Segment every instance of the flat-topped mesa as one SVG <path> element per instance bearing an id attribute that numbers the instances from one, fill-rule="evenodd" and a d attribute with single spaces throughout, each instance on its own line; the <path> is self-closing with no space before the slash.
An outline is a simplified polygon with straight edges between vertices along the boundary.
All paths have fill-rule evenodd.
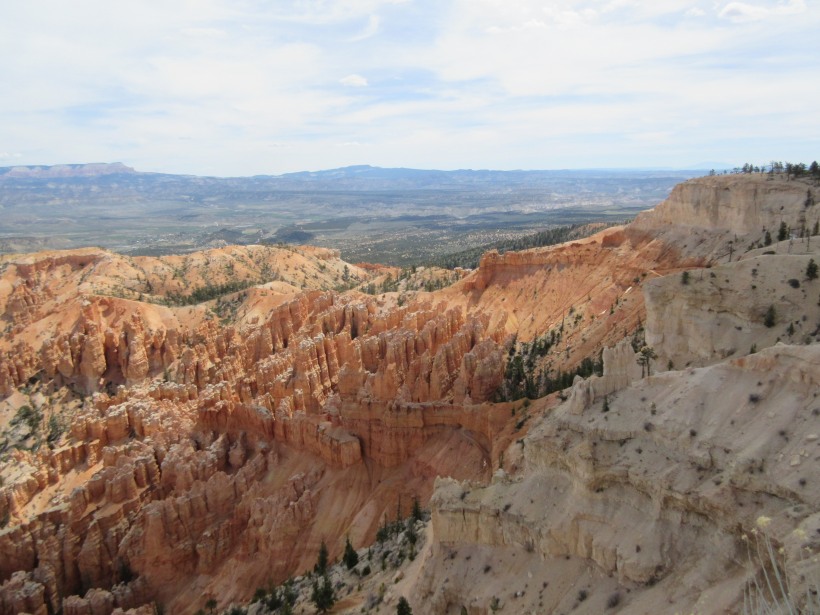
<path id="1" fill-rule="evenodd" d="M 4 174 L 0 174 L 0 178 L 25 178 L 29 177 L 46 178 L 92 177 L 122 173 L 133 174 L 138 172 L 120 162 L 113 163 L 97 163 L 71 164 L 44 166 L 15 166 L 11 168 Z"/>
<path id="2" fill-rule="evenodd" d="M 650 211 L 639 214 L 631 226 L 641 229 L 657 229 L 670 226 L 689 226 L 706 228 L 714 230 L 728 230 L 740 234 L 763 235 L 763 228 L 776 232 L 782 221 L 799 235 L 801 229 L 813 224 L 820 214 L 809 206 L 817 196 L 815 188 L 801 181 L 788 181 L 780 175 L 744 175 L 702 177 L 678 184 L 667 199 Z"/>

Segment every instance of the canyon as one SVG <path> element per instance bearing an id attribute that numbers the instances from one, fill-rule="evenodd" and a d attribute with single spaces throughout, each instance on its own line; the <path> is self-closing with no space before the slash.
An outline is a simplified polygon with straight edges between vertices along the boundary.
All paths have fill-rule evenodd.
<path id="1" fill-rule="evenodd" d="M 814 184 L 780 175 L 729 175 L 687 180 L 666 199 L 628 224 L 558 246 L 483 256 L 479 267 L 441 290 L 364 294 L 361 287 L 397 274 L 394 268 L 345 263 L 334 250 L 307 247 L 231 246 L 181 256 L 129 257 L 94 248 L 0 256 L 0 424 L 3 438 L 0 497 L 0 614 L 196 613 L 211 598 L 222 609 L 249 601 L 258 587 L 281 583 L 312 568 L 321 543 L 338 559 L 348 538 L 358 549 L 371 545 L 386 520 L 408 513 L 415 498 L 431 511 L 424 546 L 368 612 L 393 612 L 401 595 L 420 613 L 556 612 L 737 613 L 762 569 L 778 568 L 799 606 L 818 598 L 820 539 L 820 282 L 807 273 L 820 254 Z M 529 372 L 554 381 L 592 360 L 601 371 L 534 399 L 502 396 L 518 356 Z M 352 593 L 334 612 L 361 612 L 368 598 L 364 590 Z M 758 546 L 774 545 L 775 558 L 759 557 Z M 792 232 L 766 245 L 782 223 Z"/>

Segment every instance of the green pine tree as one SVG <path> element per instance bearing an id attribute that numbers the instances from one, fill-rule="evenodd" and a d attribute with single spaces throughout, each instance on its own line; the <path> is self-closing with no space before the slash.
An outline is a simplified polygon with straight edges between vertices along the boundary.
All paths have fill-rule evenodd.
<path id="1" fill-rule="evenodd" d="M 419 497 L 413 497 L 413 505 L 411 515 L 413 521 L 418 521 L 422 520 L 422 512 L 419 501 Z"/>
<path id="2" fill-rule="evenodd" d="M 326 573 L 322 575 L 321 585 L 315 578 L 312 588 L 311 600 L 314 604 L 320 613 L 325 613 L 332 608 L 336 601 L 334 589 Z"/>
<path id="3" fill-rule="evenodd" d="M 806 276 L 808 280 L 813 280 L 818 278 L 818 266 L 814 259 L 810 259 L 806 269 Z"/>
<path id="4" fill-rule="evenodd" d="M 319 575 L 325 575 L 327 571 L 328 565 L 328 550 L 326 544 L 323 539 L 320 548 L 319 553 L 316 564 L 313 571 Z"/>
<path id="5" fill-rule="evenodd" d="M 397 606 L 396 615 L 412 615 L 412 610 L 406 598 L 402 596 L 399 600 Z"/>
<path id="6" fill-rule="evenodd" d="M 772 304 L 768 309 L 764 316 L 764 325 L 769 328 L 771 328 L 775 325 L 776 321 L 776 313 L 775 309 Z"/>
<path id="7" fill-rule="evenodd" d="M 349 570 L 353 569 L 358 563 L 359 560 L 357 552 L 353 548 L 348 536 L 343 556 L 343 561 Z"/>

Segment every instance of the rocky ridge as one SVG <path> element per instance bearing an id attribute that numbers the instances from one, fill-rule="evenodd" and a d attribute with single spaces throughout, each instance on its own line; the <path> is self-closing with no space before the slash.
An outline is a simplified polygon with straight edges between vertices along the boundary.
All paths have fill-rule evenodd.
<path id="1" fill-rule="evenodd" d="M 779 179 L 720 177 L 689 181 L 636 223 L 555 248 L 485 256 L 479 269 L 451 287 L 397 306 L 390 300 L 320 290 L 274 296 L 229 327 L 205 316 L 203 307 L 165 307 L 91 294 L 67 295 L 52 284 L 16 284 L 9 264 L 0 285 L 7 322 L 20 329 L 5 339 L 4 391 L 17 395 L 38 371 L 34 386 L 70 384 L 90 394 L 53 450 L 15 452 L 17 471 L 0 491 L 0 512 L 9 520 L 0 537 L 7 558 L 0 568 L 0 612 L 111 612 L 162 604 L 173 612 L 192 613 L 211 595 L 223 606 L 250 596 L 257 587 L 311 567 L 321 539 L 337 554 L 343 535 L 366 545 L 386 515 L 416 494 L 426 502 L 434 487 L 430 539 L 416 566 L 376 610 L 390 607 L 400 590 L 418 611 L 487 613 L 503 604 L 524 613 L 546 608 L 646 612 L 716 609 L 733 612 L 755 567 L 745 547 L 759 516 L 767 518 L 765 535 L 784 548 L 784 568 L 796 589 L 812 578 L 818 508 L 816 496 L 818 362 L 814 282 L 799 275 L 815 252 L 810 240 L 739 252 L 760 240 L 761 222 L 811 220 L 806 184 Z M 604 372 L 536 402 L 491 403 L 503 376 L 511 334 L 528 341 L 567 321 L 568 343 L 546 359 L 564 368 L 603 349 Z M 646 323 L 645 340 L 657 352 L 649 378 L 643 378 L 631 341 L 637 323 Z M 90 251 L 54 257 L 71 269 L 93 256 Z M 780 319 L 770 328 L 760 322 L 760 309 L 774 303 Z M 76 324 L 71 334 L 47 335 L 59 329 L 53 313 Z M 365 598 L 351 597 L 344 608 L 358 613 Z M 38 269 L 36 258 L 12 266 Z M 65 277 L 66 293 L 78 282 Z"/>

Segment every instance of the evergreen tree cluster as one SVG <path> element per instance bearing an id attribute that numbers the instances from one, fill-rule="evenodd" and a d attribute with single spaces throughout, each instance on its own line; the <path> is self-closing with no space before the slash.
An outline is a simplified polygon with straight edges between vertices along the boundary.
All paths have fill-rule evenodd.
<path id="1" fill-rule="evenodd" d="M 254 603 L 258 602 L 263 604 L 269 612 L 275 613 L 278 615 L 291 615 L 297 599 L 297 593 L 293 585 L 292 580 L 288 580 L 280 588 L 274 587 L 267 589 L 261 588 L 257 589 L 251 602 Z"/>
<path id="2" fill-rule="evenodd" d="M 311 600 L 314 604 L 319 612 L 324 613 L 331 609 L 336 602 L 335 592 L 329 577 L 329 572 L 328 568 L 329 564 L 328 551 L 326 543 L 322 541 L 316 563 L 314 567 L 315 578 L 312 585 Z"/>
<path id="3" fill-rule="evenodd" d="M 221 296 L 247 289 L 257 283 L 251 280 L 236 280 L 220 284 L 207 284 L 204 286 L 196 288 L 188 294 L 184 294 L 174 291 L 167 293 L 164 299 L 165 304 L 171 306 L 181 306 L 192 305 L 208 301 Z"/>
<path id="4" fill-rule="evenodd" d="M 401 290 L 423 290 L 429 292 L 449 286 L 459 279 L 457 274 L 441 275 L 420 280 L 416 279 L 411 281 L 412 276 L 416 275 L 417 269 L 415 265 L 407 268 L 402 268 L 397 277 L 395 278 L 389 273 L 380 285 L 372 282 L 362 287 L 362 292 L 373 295 L 390 292 L 397 292 Z"/>
<path id="5" fill-rule="evenodd" d="M 376 539 L 377 542 L 384 542 L 390 538 L 399 535 L 402 531 L 406 532 L 406 537 L 411 544 L 415 544 L 417 539 L 415 528 L 415 523 L 423 519 L 423 513 L 418 498 L 414 498 L 410 516 L 406 518 L 402 518 L 400 504 L 397 505 L 397 511 L 396 518 L 392 523 L 386 519 L 383 525 L 377 530 Z"/>
<path id="6" fill-rule="evenodd" d="M 768 173 L 771 175 L 784 173 L 788 176 L 799 177 L 809 176 L 816 179 L 820 179 L 820 166 L 816 160 L 807 165 L 806 163 L 796 163 L 776 161 L 771 161 L 770 163 L 757 166 L 751 163 L 746 163 L 741 167 L 735 167 L 732 172 L 738 174 Z"/>
<path id="7" fill-rule="evenodd" d="M 574 239 L 581 238 L 600 231 L 601 227 L 588 224 L 575 224 L 577 225 L 562 226 L 542 231 L 520 238 L 500 241 L 438 257 L 424 264 L 450 269 L 458 267 L 473 269 L 477 268 L 481 257 L 485 252 L 495 249 L 502 253 L 508 251 L 516 251 L 559 244 Z"/>
<path id="8" fill-rule="evenodd" d="M 602 374 L 603 366 L 601 358 L 594 359 L 589 357 L 585 358 L 575 369 L 564 372 L 560 369 L 553 374 L 553 369 L 538 369 L 539 359 L 545 357 L 551 349 L 559 344 L 562 338 L 562 328 L 553 329 L 529 343 L 513 343 L 510 349 L 503 381 L 496 394 L 497 401 L 512 401 L 523 398 L 535 399 L 566 388 L 571 385 L 576 375 L 586 378 L 594 374 Z"/>

